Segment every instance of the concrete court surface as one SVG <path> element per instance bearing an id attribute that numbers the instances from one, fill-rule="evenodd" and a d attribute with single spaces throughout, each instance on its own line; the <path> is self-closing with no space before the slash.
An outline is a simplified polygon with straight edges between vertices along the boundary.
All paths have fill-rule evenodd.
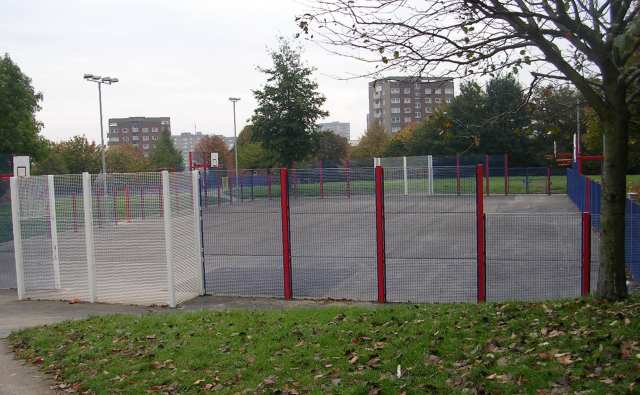
<path id="1" fill-rule="evenodd" d="M 385 197 L 385 222 L 388 300 L 400 302 L 462 302 L 476 300 L 476 220 L 474 195 L 410 195 L 390 195 Z M 511 299 L 530 300 L 579 296 L 580 216 L 566 195 L 514 195 L 485 197 L 487 244 L 487 277 L 488 299 L 492 301 Z M 371 300 L 376 299 L 376 254 L 375 203 L 372 196 L 352 196 L 350 200 L 342 196 L 323 198 L 292 198 L 290 204 L 293 297 Z M 275 198 L 206 207 L 203 216 L 206 288 L 209 293 L 218 295 L 269 296 L 281 297 L 283 286 L 280 201 Z"/>

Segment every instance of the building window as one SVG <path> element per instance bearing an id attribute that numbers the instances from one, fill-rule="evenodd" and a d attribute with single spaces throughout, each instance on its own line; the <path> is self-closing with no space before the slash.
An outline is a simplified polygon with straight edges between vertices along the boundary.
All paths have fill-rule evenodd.
<path id="1" fill-rule="evenodd" d="M 432 112 L 432 108 L 430 107 L 426 107 L 425 110 L 425 112 L 430 113 Z"/>
<path id="2" fill-rule="evenodd" d="M 152 136 L 152 140 L 155 141 L 159 140 L 158 139 L 158 136 L 156 135 L 157 136 Z M 144 136 L 147 137 L 149 136 Z"/>
<path id="3" fill-rule="evenodd" d="M 406 104 L 411 103 L 411 98 L 404 98 L 404 103 Z"/>
<path id="4" fill-rule="evenodd" d="M 149 137 L 150 136 L 147 135 L 143 136 L 143 141 L 149 141 Z"/>
<path id="5" fill-rule="evenodd" d="M 421 112 L 415 112 L 415 114 L 414 114 L 416 119 L 421 119 L 422 117 L 422 116 Z"/>
<path id="6" fill-rule="evenodd" d="M 453 94 L 453 88 L 445 88 L 444 90 L 445 94 Z"/>
<path id="7" fill-rule="evenodd" d="M 451 103 L 452 99 L 451 101 L 451 98 L 446 98 L 446 103 Z"/>
<path id="8" fill-rule="evenodd" d="M 430 88 L 425 88 L 425 94 L 430 94 L 432 93 L 432 89 Z"/>
<path id="9" fill-rule="evenodd" d="M 412 122 L 412 118 L 410 117 L 405 117 L 404 120 L 405 123 L 410 123 Z"/>
<path id="10" fill-rule="evenodd" d="M 145 127 L 142 128 L 142 133 L 147 133 L 149 132 L 149 128 Z"/>
<path id="11" fill-rule="evenodd" d="M 432 99 L 430 98 L 425 98 L 425 103 L 432 103 Z"/>
<path id="12" fill-rule="evenodd" d="M 442 89 L 439 88 L 435 89 L 435 94 L 441 94 L 441 90 Z"/>
<path id="13" fill-rule="evenodd" d="M 398 97 L 394 97 L 392 98 L 391 99 L 391 103 L 398 104 L 400 103 L 400 98 Z"/>
<path id="14" fill-rule="evenodd" d="M 109 138 L 109 142 L 119 142 L 119 138 L 116 136 L 111 137 Z"/>
<path id="15" fill-rule="evenodd" d="M 137 133 L 139 132 L 139 128 L 137 127 L 132 127 L 131 130 L 132 133 Z"/>
<path id="16" fill-rule="evenodd" d="M 115 122 L 113 122 L 109 123 L 110 128 L 111 127 L 113 126 L 117 126 L 119 125 Z"/>
<path id="17" fill-rule="evenodd" d="M 441 103 L 441 99 L 439 98 L 435 98 L 435 103 Z"/>
<path id="18" fill-rule="evenodd" d="M 152 127 L 151 129 L 152 133 L 157 133 L 159 132 L 159 128 L 157 127 Z"/>
<path id="19" fill-rule="evenodd" d="M 161 120 L 161 125 L 169 125 L 169 121 L 163 120 L 162 122 Z"/>
<path id="20" fill-rule="evenodd" d="M 392 126 L 391 132 L 394 133 L 398 132 L 401 129 L 400 126 L 394 126 L 393 128 Z"/>
<path id="21" fill-rule="evenodd" d="M 149 150 L 149 144 L 143 144 L 143 149 L 147 150 L 148 148 Z"/>
<path id="22" fill-rule="evenodd" d="M 415 104 L 415 108 L 418 109 L 422 108 L 421 107 L 421 103 L 420 102 L 416 102 Z"/>
<path id="23" fill-rule="evenodd" d="M 391 109 L 391 113 L 400 113 L 400 108 L 398 107 L 392 107 Z"/>
<path id="24" fill-rule="evenodd" d="M 135 135 L 132 136 L 132 141 L 137 141 L 139 140 L 139 136 Z"/>
<path id="25" fill-rule="evenodd" d="M 409 113 L 411 112 L 411 108 L 410 107 L 406 107 L 405 109 L 404 107 L 404 113 Z"/>
<path id="26" fill-rule="evenodd" d="M 391 94 L 400 94 L 400 88 L 391 88 Z"/>
<path id="27" fill-rule="evenodd" d="M 391 120 L 392 123 L 400 123 L 400 117 L 392 117 Z"/>
<path id="28" fill-rule="evenodd" d="M 126 128 L 122 128 L 121 131 L 123 133 L 128 133 L 128 129 Z"/>
<path id="29" fill-rule="evenodd" d="M 113 134 L 116 134 L 118 131 L 118 129 L 114 128 L 113 130 L 112 128 L 110 132 Z"/>
<path id="30" fill-rule="evenodd" d="M 404 88 L 404 94 L 409 94 L 411 93 L 411 89 L 409 88 Z"/>
<path id="31" fill-rule="evenodd" d="M 129 138 L 125 136 L 125 137 L 122 138 L 122 140 L 123 142 L 127 143 L 129 142 Z"/>

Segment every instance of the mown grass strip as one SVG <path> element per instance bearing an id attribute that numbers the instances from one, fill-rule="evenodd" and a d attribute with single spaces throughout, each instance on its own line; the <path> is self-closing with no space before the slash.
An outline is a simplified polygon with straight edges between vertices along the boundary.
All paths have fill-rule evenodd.
<path id="1" fill-rule="evenodd" d="M 586 300 L 539 303 L 416 305 L 396 305 L 381 307 L 335 307 L 273 311 L 188 312 L 149 314 L 141 317 L 121 315 L 98 317 L 20 331 L 12 334 L 9 340 L 18 356 L 37 364 L 55 376 L 63 388 L 100 393 L 127 392 L 202 393 L 212 391 L 223 393 L 259 392 L 388 394 L 407 393 L 461 393 L 470 391 L 496 393 L 563 393 L 575 391 L 591 391 L 595 393 L 622 393 L 638 391 L 640 384 L 640 297 L 635 296 L 624 302 L 606 303 Z"/>

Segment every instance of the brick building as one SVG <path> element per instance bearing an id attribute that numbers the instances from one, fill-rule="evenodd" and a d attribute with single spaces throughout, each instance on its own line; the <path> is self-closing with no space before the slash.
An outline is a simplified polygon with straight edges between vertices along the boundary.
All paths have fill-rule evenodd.
<path id="1" fill-rule="evenodd" d="M 131 144 L 146 156 L 154 146 L 160 135 L 164 131 L 171 132 L 170 121 L 170 117 L 131 117 L 127 118 L 109 118 L 108 143 L 109 147 L 122 144 Z"/>

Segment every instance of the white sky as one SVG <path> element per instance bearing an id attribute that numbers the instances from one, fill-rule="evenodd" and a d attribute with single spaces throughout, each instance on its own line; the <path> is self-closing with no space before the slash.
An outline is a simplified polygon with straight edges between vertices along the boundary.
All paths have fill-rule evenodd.
<path id="1" fill-rule="evenodd" d="M 97 87 L 83 80 L 83 73 L 89 73 L 120 78 L 120 83 L 103 88 L 103 102 L 105 125 L 109 117 L 146 116 L 171 116 L 172 133 L 193 131 L 195 122 L 199 131 L 233 136 L 232 107 L 227 97 L 238 96 L 242 99 L 238 104 L 238 133 L 253 112 L 255 104 L 250 90 L 262 87 L 264 75 L 256 70 L 257 65 L 267 66 L 271 64 L 266 48 L 276 48 L 278 36 L 292 37 L 298 31 L 294 19 L 304 7 L 294 0 L 0 0 L 0 53 L 7 53 L 33 81 L 33 86 L 45 96 L 38 119 L 44 123 L 43 136 L 56 141 L 80 134 L 99 143 Z M 324 108 L 331 113 L 326 120 L 350 122 L 352 138 L 360 136 L 365 128 L 368 105 L 367 79 L 343 80 L 335 78 L 371 71 L 369 66 L 350 59 L 331 55 L 313 44 L 299 40 L 305 45 L 304 60 L 317 68 L 316 76 L 320 91 L 328 98 Z"/>

